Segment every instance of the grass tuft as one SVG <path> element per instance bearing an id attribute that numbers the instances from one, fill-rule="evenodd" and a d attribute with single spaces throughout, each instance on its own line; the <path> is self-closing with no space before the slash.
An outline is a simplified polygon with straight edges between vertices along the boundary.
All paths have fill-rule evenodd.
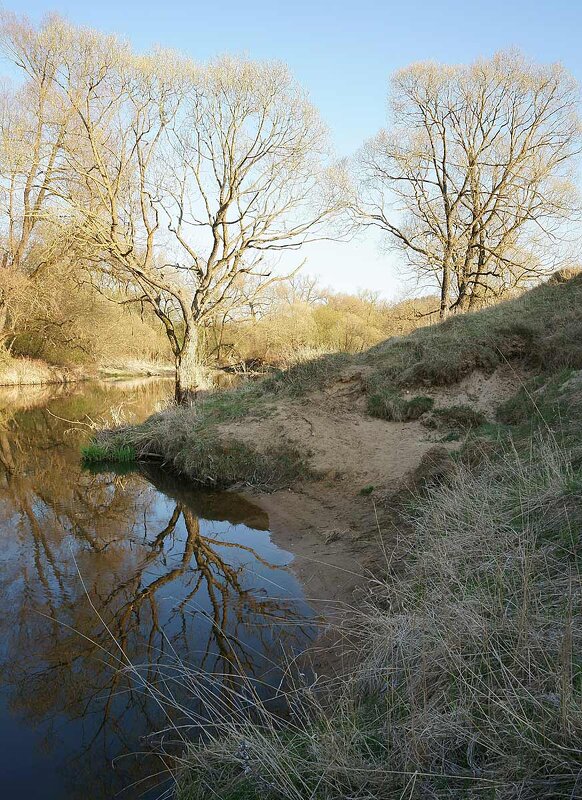
<path id="1" fill-rule="evenodd" d="M 131 445 L 119 444 L 113 444 L 109 446 L 94 441 L 81 448 L 81 453 L 83 462 L 89 464 L 94 464 L 106 462 L 125 464 L 136 463 L 136 451 Z"/>
<path id="2" fill-rule="evenodd" d="M 435 400 L 426 396 L 415 396 L 409 399 L 402 397 L 399 393 L 388 387 L 378 385 L 369 391 L 367 404 L 368 412 L 371 416 L 394 421 L 409 421 L 418 419 L 431 410 Z"/>
<path id="3" fill-rule="evenodd" d="M 452 433 L 465 433 L 475 428 L 479 428 L 487 423 L 487 419 L 483 413 L 467 405 L 454 405 L 456 406 L 443 407 L 433 410 L 430 416 L 426 418 L 423 422 L 426 426 L 440 430 L 444 429 Z"/>

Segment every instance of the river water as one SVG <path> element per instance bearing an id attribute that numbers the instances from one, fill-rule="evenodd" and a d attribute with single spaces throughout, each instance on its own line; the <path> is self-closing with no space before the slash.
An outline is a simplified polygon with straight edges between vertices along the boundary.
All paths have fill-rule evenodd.
<path id="1" fill-rule="evenodd" d="M 134 472 L 89 471 L 82 468 L 78 450 L 90 434 L 90 422 L 122 413 L 127 420 L 140 420 L 169 400 L 173 384 L 160 380 L 143 381 L 79 384 L 71 388 L 39 387 L 0 390 L 0 797 L 33 800 L 159 798 L 170 786 L 162 752 L 178 752 L 180 745 L 176 730 L 193 739 L 199 734 L 191 719 L 206 712 L 200 700 L 208 674 L 213 696 L 225 695 L 243 672 L 266 702 L 276 704 L 286 659 L 301 651 L 315 635 L 316 618 L 289 566 L 294 557 L 271 541 L 267 514 L 244 498 L 231 493 L 201 492 L 153 467 Z M 180 709 L 166 705 L 171 693 Z"/>

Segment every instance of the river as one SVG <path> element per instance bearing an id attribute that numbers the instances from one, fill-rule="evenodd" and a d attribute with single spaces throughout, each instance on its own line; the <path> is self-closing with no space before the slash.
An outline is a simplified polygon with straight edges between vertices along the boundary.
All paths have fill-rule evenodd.
<path id="1" fill-rule="evenodd" d="M 167 402 L 174 392 L 171 382 L 155 380 L 83 383 L 67 387 L 0 388 L 0 783 L 3 797 L 48 800 L 155 799 L 171 788 L 164 753 L 179 753 L 182 737 L 195 738 L 200 732 L 193 720 L 205 717 L 202 688 L 226 696 L 243 673 L 266 702 L 276 704 L 286 659 L 303 649 L 315 635 L 317 619 L 289 565 L 294 557 L 271 541 L 268 516 L 258 507 L 234 493 L 200 491 L 156 468 L 122 471 L 88 471 L 81 466 L 79 451 L 94 421 L 120 417 L 138 421 Z"/>

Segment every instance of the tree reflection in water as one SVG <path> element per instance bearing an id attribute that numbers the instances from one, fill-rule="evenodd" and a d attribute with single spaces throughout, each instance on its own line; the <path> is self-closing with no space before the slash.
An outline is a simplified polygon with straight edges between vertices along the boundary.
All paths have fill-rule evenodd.
<path id="1" fill-rule="evenodd" d="M 292 653 L 303 647 L 315 631 L 312 613 L 287 565 L 291 557 L 270 542 L 267 515 L 236 494 L 199 493 L 154 469 L 128 474 L 82 472 L 78 456 L 80 441 L 64 420 L 102 413 L 118 398 L 119 389 L 86 385 L 72 395 L 49 399 L 43 390 L 8 403 L 0 399 L 0 502 L 2 631 L 0 700 L 9 709 L 1 725 L 12 739 L 8 744 L 16 790 L 30 798 L 107 797 L 159 768 L 154 760 L 126 755 L 149 748 L 149 734 L 168 726 L 169 709 L 154 700 L 148 686 L 188 707 L 189 715 L 199 710 L 179 679 L 182 666 L 217 676 L 231 690 L 243 674 L 257 680 L 254 689 L 268 700 L 282 679 L 282 652 Z M 134 415 L 142 417 L 168 388 L 151 383 L 144 391 L 132 390 Z M 146 796 L 141 782 L 123 797 Z M 226 690 L 224 702 L 237 694 Z M 111 761 L 122 756 L 113 771 Z"/>

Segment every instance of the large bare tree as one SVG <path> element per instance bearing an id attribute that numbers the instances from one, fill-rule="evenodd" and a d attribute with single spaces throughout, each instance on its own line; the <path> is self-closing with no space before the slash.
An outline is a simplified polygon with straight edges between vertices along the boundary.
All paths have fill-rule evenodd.
<path id="1" fill-rule="evenodd" d="M 321 234 L 322 224 L 341 207 L 340 196 L 324 165 L 325 133 L 317 114 L 284 65 L 226 58 L 201 66 L 166 51 L 140 56 L 116 38 L 73 27 L 54 17 L 36 31 L 29 28 L 25 37 L 15 25 L 4 27 L 5 50 L 31 76 L 31 55 L 44 45 L 59 50 L 52 58 L 50 76 L 60 109 L 68 120 L 64 144 L 64 166 L 57 194 L 64 211 L 63 225 L 75 231 L 75 252 L 97 273 L 104 288 L 118 282 L 129 285 L 136 301 L 149 303 L 165 327 L 176 361 L 177 399 L 188 399 L 204 382 L 200 343 L 201 331 L 236 294 L 245 275 L 265 284 L 274 280 L 269 254 L 292 249 Z"/>
<path id="2" fill-rule="evenodd" d="M 574 155 L 579 152 L 578 88 L 571 76 L 559 65 L 541 66 L 532 64 L 515 52 L 504 52 L 468 66 L 449 66 L 432 63 L 419 63 L 398 72 L 393 78 L 391 99 L 392 125 L 366 144 L 360 156 L 361 184 L 355 207 L 360 223 L 381 227 L 404 252 L 411 266 L 422 275 L 436 276 L 441 289 L 440 315 L 445 317 L 451 309 L 468 309 L 492 293 L 497 295 L 538 275 L 551 265 L 544 263 L 542 243 L 557 240 L 565 219 L 574 213 L 575 195 L 570 173 Z"/>

